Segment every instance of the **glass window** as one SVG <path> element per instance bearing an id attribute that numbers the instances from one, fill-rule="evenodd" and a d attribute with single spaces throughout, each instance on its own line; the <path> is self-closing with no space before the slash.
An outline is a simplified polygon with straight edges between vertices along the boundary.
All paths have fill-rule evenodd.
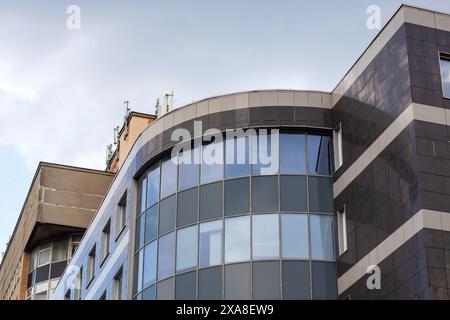
<path id="1" fill-rule="evenodd" d="M 450 55 L 445 54 L 441 54 L 440 63 L 443 92 L 444 97 L 449 98 L 450 98 Z"/>
<path id="2" fill-rule="evenodd" d="M 226 159 L 225 172 L 225 178 L 227 179 L 248 176 L 250 173 L 249 145 L 249 138 L 246 136 L 236 138 L 228 139 L 227 138 L 225 143 L 226 149 L 225 155 Z"/>
<path id="3" fill-rule="evenodd" d="M 197 279 L 197 275 L 195 271 L 176 276 L 175 287 L 175 300 L 196 300 Z"/>
<path id="4" fill-rule="evenodd" d="M 252 252 L 254 261 L 255 260 L 278 258 L 279 256 L 279 215 L 275 214 L 267 214 L 263 215 L 254 215 L 252 218 L 252 238 L 253 250 Z"/>
<path id="5" fill-rule="evenodd" d="M 158 258 L 158 280 L 161 280 L 171 276 L 174 274 L 175 260 L 175 233 L 173 232 L 164 236 L 159 239 Z"/>
<path id="6" fill-rule="evenodd" d="M 304 174 L 306 171 L 305 143 L 305 135 L 296 133 L 280 133 L 280 174 Z"/>
<path id="7" fill-rule="evenodd" d="M 230 218 L 225 220 L 225 263 L 231 263 L 241 261 L 245 261 L 250 259 L 250 218 L 247 216 L 242 217 Z"/>
<path id="8" fill-rule="evenodd" d="M 307 197 L 306 176 L 280 176 L 280 203 L 282 211 L 288 211 L 307 212 Z"/>
<path id="9" fill-rule="evenodd" d="M 332 182 L 331 178 L 323 177 L 314 177 L 310 176 L 308 179 L 309 189 L 310 211 L 313 212 L 327 212 L 331 213 L 334 212 L 334 205 L 333 203 L 334 199 L 333 195 Z"/>
<path id="10" fill-rule="evenodd" d="M 199 185 L 200 169 L 200 165 L 194 161 L 197 156 L 200 160 L 200 152 L 198 148 L 195 149 L 186 150 L 184 155 L 184 151 L 180 151 L 179 156 L 179 182 L 178 189 L 183 190 Z M 183 156 L 189 153 L 191 158 Z M 196 157 L 194 156 L 197 151 Z M 185 160 L 187 162 L 182 162 Z"/>
<path id="11" fill-rule="evenodd" d="M 136 223 L 136 230 L 135 237 L 136 251 L 143 247 L 144 243 L 145 229 L 145 215 L 141 215 L 137 220 Z"/>
<path id="12" fill-rule="evenodd" d="M 134 274 L 136 275 L 134 278 L 134 293 L 140 292 L 142 290 L 143 272 L 143 250 L 142 250 L 137 254 L 135 255 L 134 268 Z"/>
<path id="13" fill-rule="evenodd" d="M 223 157 L 223 143 L 216 143 L 212 143 L 204 144 L 202 147 L 202 155 L 201 178 L 201 183 L 203 184 L 220 180 L 222 180 L 224 175 L 223 170 L 224 170 L 223 165 L 224 162 Z"/>
<path id="14" fill-rule="evenodd" d="M 30 261 L 30 271 L 34 270 L 36 266 L 38 253 L 38 249 L 34 249 L 31 254 Z"/>
<path id="15" fill-rule="evenodd" d="M 222 267 L 213 267 L 215 268 L 210 268 L 199 270 L 198 291 L 198 300 L 222 300 Z"/>
<path id="16" fill-rule="evenodd" d="M 241 264 L 237 264 L 229 265 L 225 266 L 225 300 L 246 300 L 251 299 L 251 272 L 249 263 L 245 263 Z"/>
<path id="17" fill-rule="evenodd" d="M 251 152 L 250 156 L 252 165 L 252 175 L 270 175 L 277 174 L 279 170 L 279 150 L 272 150 L 272 145 L 278 142 L 277 139 L 278 135 L 272 135 L 270 131 L 266 134 L 259 134 L 256 136 L 250 137 L 250 148 Z M 276 161 L 276 165 L 271 161 Z"/>
<path id="18" fill-rule="evenodd" d="M 223 224 L 221 219 L 217 221 L 213 221 L 200 224 L 200 257 L 199 261 L 200 267 L 206 267 L 221 264 L 222 262 L 222 234 Z"/>
<path id="19" fill-rule="evenodd" d="M 86 288 L 90 283 L 92 279 L 93 279 L 95 275 L 96 265 L 96 246 L 94 245 L 88 255 L 88 260 L 87 267 L 88 265 L 87 272 L 87 281 Z"/>
<path id="20" fill-rule="evenodd" d="M 343 152 L 342 131 L 342 126 L 340 122 L 339 124 L 333 131 L 333 139 L 334 159 L 334 163 L 335 171 L 337 171 L 343 164 Z"/>
<path id="21" fill-rule="evenodd" d="M 63 240 L 61 241 L 53 242 L 52 258 L 52 262 L 64 261 L 67 260 L 68 256 L 68 240 Z"/>
<path id="22" fill-rule="evenodd" d="M 308 218 L 306 214 L 282 214 L 281 217 L 282 250 L 282 257 L 286 259 L 309 259 L 309 247 L 308 222 Z"/>
<path id="23" fill-rule="evenodd" d="M 110 218 L 103 229 L 102 233 L 101 250 L 101 260 L 104 260 L 109 253 L 110 239 L 111 219 L 110 221 Z"/>
<path id="24" fill-rule="evenodd" d="M 311 296 L 310 289 L 310 266 L 309 262 L 289 261 L 283 261 L 282 266 L 283 292 L 283 299 L 288 300 L 309 300 Z"/>
<path id="25" fill-rule="evenodd" d="M 337 299 L 337 279 L 336 268 L 335 263 L 312 262 L 312 269 L 313 299 L 318 300 L 328 300 Z"/>
<path id="26" fill-rule="evenodd" d="M 311 242 L 311 258 L 314 260 L 334 260 L 335 256 L 334 251 L 335 251 L 333 237 L 333 216 L 317 215 L 310 215 Z"/>
<path id="27" fill-rule="evenodd" d="M 127 196 L 127 192 L 125 192 L 121 198 L 121 199 L 118 204 L 116 209 L 115 220 L 115 237 L 117 241 L 117 238 L 125 227 L 126 225 L 126 211 L 127 205 L 126 207 Z"/>
<path id="28" fill-rule="evenodd" d="M 157 241 L 154 241 L 148 245 L 144 248 L 144 263 L 143 270 L 144 268 L 143 277 L 143 286 L 144 288 L 149 286 L 153 284 L 156 280 L 157 255 Z"/>
<path id="29" fill-rule="evenodd" d="M 176 192 L 177 186 L 177 167 L 173 160 L 173 159 L 166 157 L 162 162 L 161 185 L 161 198 L 164 198 Z"/>
<path id="30" fill-rule="evenodd" d="M 160 300 L 173 300 L 174 298 L 174 278 L 172 278 L 162 281 L 157 284 L 157 299 Z"/>
<path id="31" fill-rule="evenodd" d="M 145 211 L 146 207 L 146 203 L 147 185 L 147 178 L 145 177 L 143 177 L 140 182 L 139 193 L 139 200 L 140 206 L 139 204 L 140 209 L 139 213 L 141 213 Z"/>
<path id="32" fill-rule="evenodd" d="M 51 247 L 49 246 L 47 247 L 39 250 L 38 261 L 38 266 L 40 266 L 51 263 L 50 262 L 50 259 Z"/>
<path id="33" fill-rule="evenodd" d="M 212 219 L 224 216 L 223 215 L 223 183 L 221 182 L 201 186 L 200 193 L 200 220 Z"/>
<path id="34" fill-rule="evenodd" d="M 278 300 L 281 298 L 280 277 L 280 262 L 254 262 L 253 265 L 253 270 L 252 274 L 253 280 L 252 286 L 253 296 L 252 298 L 255 300 Z"/>
<path id="35" fill-rule="evenodd" d="M 155 300 L 156 296 L 156 290 L 155 286 L 151 286 L 143 291 L 142 296 L 142 300 Z"/>
<path id="36" fill-rule="evenodd" d="M 345 205 L 344 207 L 337 211 L 338 231 L 338 239 L 339 255 L 342 255 L 346 250 L 347 252 L 347 229 L 346 216 Z"/>
<path id="37" fill-rule="evenodd" d="M 244 178 L 242 179 L 237 179 L 233 180 L 225 181 L 225 215 L 227 216 L 245 213 L 248 213 L 250 210 L 250 193 L 249 178 Z"/>
<path id="38" fill-rule="evenodd" d="M 197 253 L 198 243 L 197 245 L 198 237 L 198 224 L 190 227 L 184 228 L 177 231 L 177 246 L 176 253 L 177 251 L 176 264 L 176 268 L 177 272 L 181 272 L 189 270 L 195 268 L 197 265 Z"/>
<path id="39" fill-rule="evenodd" d="M 148 243 L 152 241 L 157 237 L 158 225 L 158 204 L 157 204 L 147 210 L 145 214 L 145 243 Z"/>
<path id="40" fill-rule="evenodd" d="M 114 277 L 113 281 L 112 294 L 112 299 L 115 300 L 122 300 L 122 296 L 123 280 L 123 272 L 121 267 L 120 269 L 116 274 Z"/>
<path id="41" fill-rule="evenodd" d="M 327 175 L 331 175 L 331 150 L 330 137 L 326 136 L 316 135 L 307 135 L 308 161 L 308 174 Z"/>
<path id="42" fill-rule="evenodd" d="M 147 208 L 151 206 L 156 203 L 159 199 L 159 195 L 160 173 L 160 169 L 159 165 L 153 165 L 149 170 L 148 175 L 147 182 L 148 180 L 147 187 L 147 201 L 146 206 Z"/>
<path id="43" fill-rule="evenodd" d="M 252 177 L 252 212 L 268 212 L 278 210 L 279 207 L 278 202 L 278 176 L 263 176 L 259 177 Z"/>
<path id="44" fill-rule="evenodd" d="M 178 206 L 177 225 L 182 226 L 193 223 L 198 221 L 198 188 L 194 188 L 189 190 L 178 193 Z"/>
<path id="45" fill-rule="evenodd" d="M 163 234 L 175 228 L 176 214 L 176 194 L 170 197 L 161 201 L 159 205 L 160 205 L 159 226 L 159 234 Z"/>

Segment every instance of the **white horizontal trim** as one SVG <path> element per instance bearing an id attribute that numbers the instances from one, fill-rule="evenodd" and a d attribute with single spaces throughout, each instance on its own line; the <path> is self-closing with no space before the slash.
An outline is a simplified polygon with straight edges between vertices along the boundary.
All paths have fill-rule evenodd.
<path id="1" fill-rule="evenodd" d="M 338 293 L 341 294 L 360 279 L 367 274 L 367 267 L 374 265 L 378 265 L 385 259 L 403 245 L 415 235 L 424 229 L 433 229 L 437 230 L 450 231 L 450 212 L 445 212 L 422 209 L 413 216 L 383 241 L 369 253 L 354 265 L 338 279 Z"/>
<path id="2" fill-rule="evenodd" d="M 420 104 L 412 103 L 388 126 L 385 130 L 360 156 L 357 160 L 353 162 L 350 166 L 338 179 L 333 185 L 334 197 L 337 198 L 340 194 L 362 171 L 368 167 L 368 166 L 412 121 L 417 120 L 444 125 L 450 125 L 450 113 L 447 109 Z"/>

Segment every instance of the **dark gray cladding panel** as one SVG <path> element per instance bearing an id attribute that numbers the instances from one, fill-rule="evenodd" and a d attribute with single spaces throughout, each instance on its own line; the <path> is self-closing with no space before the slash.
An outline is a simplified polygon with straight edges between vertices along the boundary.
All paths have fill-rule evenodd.
<path id="1" fill-rule="evenodd" d="M 410 78 L 409 74 L 407 44 L 404 24 L 386 44 L 333 108 L 332 113 L 333 128 L 342 122 L 343 134 L 343 142 L 344 164 L 336 174 L 335 179 L 339 177 L 375 140 L 401 113 L 411 103 Z"/>
<path id="2" fill-rule="evenodd" d="M 367 281 L 368 275 L 363 277 L 350 287 L 347 291 L 340 295 L 341 299 L 348 297 L 350 294 L 350 299 L 362 299 L 366 300 L 383 299 L 450 299 L 450 232 L 430 229 L 423 229 L 417 234 L 379 264 L 381 275 L 381 286 L 380 290 L 369 290 L 367 287 Z"/>

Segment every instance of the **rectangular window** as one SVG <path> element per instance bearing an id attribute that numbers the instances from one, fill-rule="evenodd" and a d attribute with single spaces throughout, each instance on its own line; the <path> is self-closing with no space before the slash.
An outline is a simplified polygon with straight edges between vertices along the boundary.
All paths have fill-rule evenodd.
<path id="1" fill-rule="evenodd" d="M 52 255 L 52 262 L 56 262 L 69 260 L 68 259 L 68 240 L 61 240 L 63 241 L 53 242 Z"/>
<path id="2" fill-rule="evenodd" d="M 162 162 L 161 179 L 161 198 L 164 198 L 176 192 L 177 186 L 177 166 L 172 158 L 167 158 Z"/>
<path id="3" fill-rule="evenodd" d="M 279 209 L 279 205 L 278 198 L 279 200 L 278 187 L 278 176 L 261 176 L 252 178 L 252 212 L 269 212 L 274 211 Z"/>
<path id="4" fill-rule="evenodd" d="M 222 233 L 223 227 L 222 220 L 219 220 L 200 224 L 200 257 L 199 261 L 200 267 L 207 267 L 215 265 L 218 265 L 222 263 Z"/>
<path id="5" fill-rule="evenodd" d="M 149 286 L 156 282 L 157 257 L 157 241 L 153 241 L 153 242 L 146 246 L 144 250 L 144 261 L 143 280 L 143 284 L 144 288 Z"/>
<path id="6" fill-rule="evenodd" d="M 335 251 L 333 237 L 333 217 L 326 215 L 310 215 L 311 249 L 311 259 L 316 260 L 330 260 L 330 261 L 335 259 Z"/>
<path id="7" fill-rule="evenodd" d="M 280 174 L 304 174 L 306 171 L 305 142 L 305 134 L 281 133 L 280 136 Z"/>
<path id="8" fill-rule="evenodd" d="M 237 136 L 239 137 L 227 138 L 225 144 L 225 178 L 227 179 L 248 176 L 250 173 L 250 164 L 249 141 L 249 136 Z"/>
<path id="9" fill-rule="evenodd" d="M 106 300 L 106 289 L 99 298 L 99 300 Z"/>
<path id="10" fill-rule="evenodd" d="M 113 281 L 113 288 L 112 295 L 113 300 L 122 300 L 122 289 L 123 283 L 122 285 L 123 277 L 123 272 L 121 267 L 120 269 L 116 274 Z"/>
<path id="11" fill-rule="evenodd" d="M 87 284 L 86 286 L 87 288 L 94 277 L 95 271 L 95 266 L 96 250 L 96 246 L 94 245 L 88 255 L 87 274 Z"/>
<path id="12" fill-rule="evenodd" d="M 158 225 L 158 212 L 159 208 L 157 204 L 147 210 L 145 214 L 145 244 L 146 244 L 152 241 L 157 237 Z"/>
<path id="13" fill-rule="evenodd" d="M 146 208 L 150 207 L 151 206 L 156 203 L 159 199 L 159 195 L 160 173 L 160 169 L 159 164 L 157 164 L 152 166 L 149 170 L 147 178 L 147 193 Z"/>
<path id="14" fill-rule="evenodd" d="M 326 136 L 308 134 L 307 138 L 308 160 L 308 173 L 316 175 L 331 175 L 331 150 L 330 137 Z"/>
<path id="15" fill-rule="evenodd" d="M 243 217 L 231 218 L 225 220 L 225 263 L 230 263 L 250 260 L 250 219 L 247 215 Z"/>
<path id="16" fill-rule="evenodd" d="M 158 258 L 158 281 L 169 277 L 174 274 L 175 260 L 175 233 L 173 232 L 164 236 L 159 239 Z"/>
<path id="17" fill-rule="evenodd" d="M 110 242 L 110 230 L 111 220 L 108 220 L 108 221 L 103 229 L 102 233 L 101 250 L 101 263 L 103 263 L 103 262 L 108 255 L 109 254 Z"/>
<path id="18" fill-rule="evenodd" d="M 141 213 L 145 211 L 146 207 L 147 187 L 147 179 L 148 178 L 144 177 L 140 180 L 139 187 L 139 213 Z"/>
<path id="19" fill-rule="evenodd" d="M 254 261 L 255 260 L 274 259 L 279 257 L 279 216 L 276 214 L 266 214 L 262 215 L 256 215 L 252 217 L 252 244 L 253 248 L 252 253 Z"/>
<path id="20" fill-rule="evenodd" d="M 222 180 L 224 175 L 224 170 L 223 147 L 223 143 L 209 142 L 205 142 L 201 150 L 202 154 L 201 177 L 201 183 L 204 184 L 215 181 Z"/>
<path id="21" fill-rule="evenodd" d="M 343 164 L 343 156 L 342 135 L 342 126 L 340 122 L 339 124 L 333 131 L 333 139 L 334 155 L 334 159 L 335 171 L 337 171 Z"/>
<path id="22" fill-rule="evenodd" d="M 282 257 L 285 259 L 309 259 L 309 245 L 308 218 L 306 214 L 282 214 L 281 217 L 282 250 Z"/>
<path id="23" fill-rule="evenodd" d="M 450 54 L 442 53 L 440 55 L 440 64 L 441 74 L 443 93 L 444 97 L 450 99 Z"/>
<path id="24" fill-rule="evenodd" d="M 347 252 L 347 231 L 346 220 L 346 216 L 345 205 L 344 207 L 337 211 L 338 229 L 338 239 L 339 251 L 339 255 L 342 255 L 346 250 Z"/>
<path id="25" fill-rule="evenodd" d="M 51 243 L 48 244 L 42 247 L 41 248 L 39 251 L 38 258 L 38 262 L 37 267 L 42 266 L 50 263 L 51 253 Z"/>
<path id="26" fill-rule="evenodd" d="M 177 272 L 181 272 L 193 269 L 197 266 L 197 257 L 198 239 L 198 227 L 199 226 L 195 225 L 190 227 L 184 228 L 177 231 L 177 246 L 176 250 L 177 254 L 176 261 L 176 268 Z"/>
<path id="27" fill-rule="evenodd" d="M 81 292 L 82 282 L 83 268 L 80 268 L 80 269 L 76 277 L 76 284 L 74 292 L 74 300 L 81 300 Z"/>
<path id="28" fill-rule="evenodd" d="M 118 204 L 117 206 L 116 217 L 115 235 L 117 239 L 120 234 L 125 227 L 126 223 L 126 204 L 127 192 L 125 192 Z"/>
<path id="29" fill-rule="evenodd" d="M 200 169 L 200 165 L 196 160 L 200 159 L 200 148 L 193 148 L 185 151 L 180 151 L 179 156 L 179 172 L 178 189 L 183 190 L 199 185 Z"/>

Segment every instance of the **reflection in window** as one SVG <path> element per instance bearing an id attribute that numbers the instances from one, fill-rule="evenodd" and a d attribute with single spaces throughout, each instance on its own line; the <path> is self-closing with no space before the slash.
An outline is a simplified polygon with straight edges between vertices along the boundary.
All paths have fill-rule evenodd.
<path id="1" fill-rule="evenodd" d="M 310 215 L 311 242 L 311 258 L 317 260 L 334 260 L 335 258 L 334 250 L 333 231 L 333 217 L 325 215 Z"/>
<path id="2" fill-rule="evenodd" d="M 200 220 L 204 220 L 209 219 L 221 217 L 223 214 L 223 186 L 222 182 L 218 182 L 202 186 L 200 190 Z"/>
<path id="3" fill-rule="evenodd" d="M 333 202 L 334 198 L 332 192 L 332 183 L 331 178 L 323 177 L 319 177 L 309 176 L 308 180 L 309 196 L 309 210 L 312 212 L 327 212 L 332 213 L 334 210 L 334 204 Z"/>
<path id="4" fill-rule="evenodd" d="M 140 209 L 139 213 L 141 213 L 145 211 L 146 207 L 146 200 L 147 194 L 146 196 L 147 184 L 147 178 L 145 177 L 143 178 L 142 178 L 140 182 L 139 193 L 140 193 L 139 198 L 140 206 L 139 204 Z"/>
<path id="5" fill-rule="evenodd" d="M 282 257 L 286 259 L 309 259 L 309 248 L 308 241 L 309 243 L 308 226 L 308 218 L 306 214 L 282 214 L 281 217 L 282 248 Z"/>
<path id="6" fill-rule="evenodd" d="M 225 203 L 224 208 L 225 212 L 225 216 L 247 213 L 250 211 L 250 193 L 249 178 L 243 178 L 241 179 L 237 179 L 225 181 Z"/>
<path id="7" fill-rule="evenodd" d="M 248 176 L 250 173 L 249 145 L 249 136 L 241 136 L 241 137 L 230 139 L 226 139 L 225 144 L 225 157 L 226 161 L 225 170 L 225 178 L 227 179 Z"/>
<path id="8" fill-rule="evenodd" d="M 445 54 L 441 54 L 440 63 L 443 92 L 444 97 L 449 98 L 450 98 L 450 55 Z"/>
<path id="9" fill-rule="evenodd" d="M 269 212 L 274 210 L 278 210 L 279 206 L 278 201 L 279 196 L 278 193 L 278 176 L 262 176 L 252 178 L 252 208 L 253 212 Z"/>
<path id="10" fill-rule="evenodd" d="M 164 236 L 159 239 L 158 258 L 158 280 L 161 280 L 171 276 L 174 274 L 175 260 L 175 233 L 173 232 Z"/>
<path id="11" fill-rule="evenodd" d="M 304 174 L 306 171 L 305 144 L 305 134 L 289 133 L 280 133 L 280 173 L 285 174 Z"/>
<path id="12" fill-rule="evenodd" d="M 176 210 L 176 195 L 167 198 L 163 200 L 159 203 L 160 207 L 159 226 L 159 234 L 162 234 L 167 232 L 175 228 Z"/>
<path id="13" fill-rule="evenodd" d="M 182 151 L 180 151 L 179 156 L 179 181 L 178 190 L 184 190 L 198 185 L 199 181 L 200 169 L 200 164 L 195 162 L 196 158 L 200 159 L 200 152 L 198 148 L 194 149 L 186 150 L 185 153 Z M 185 155 L 189 153 L 190 157 Z M 195 158 L 195 153 L 197 153 Z M 182 161 L 182 159 L 186 161 Z"/>
<path id="14" fill-rule="evenodd" d="M 143 278 L 144 288 L 152 284 L 156 281 L 156 269 L 157 263 L 156 265 L 157 257 L 157 241 L 154 241 L 145 247 L 144 252 L 144 273 Z"/>
<path id="15" fill-rule="evenodd" d="M 201 178 L 201 184 L 217 181 L 223 179 L 223 162 L 224 164 L 223 155 L 223 143 L 211 143 L 202 145 L 202 155 Z"/>
<path id="16" fill-rule="evenodd" d="M 250 259 L 250 219 L 247 215 L 243 217 L 231 218 L 225 220 L 225 263 L 231 263 L 241 261 L 245 261 Z"/>
<path id="17" fill-rule="evenodd" d="M 159 191 L 160 175 L 159 166 L 153 166 L 149 171 L 147 181 L 148 181 L 147 186 L 147 202 L 146 206 L 147 208 L 151 206 L 156 203 L 159 199 Z"/>
<path id="18" fill-rule="evenodd" d="M 177 167 L 173 160 L 171 158 L 167 158 L 162 162 L 161 183 L 161 198 L 163 198 L 174 193 L 176 191 L 177 185 Z"/>
<path id="19" fill-rule="evenodd" d="M 200 257 L 199 261 L 200 267 L 206 267 L 221 264 L 222 262 L 222 220 L 217 220 L 219 221 L 214 221 L 200 224 Z"/>
<path id="20" fill-rule="evenodd" d="M 196 267 L 197 263 L 197 239 L 198 227 L 199 226 L 195 225 L 190 227 L 184 228 L 177 231 L 177 246 L 176 253 L 177 251 L 176 264 L 176 268 L 177 272 L 187 271 Z"/>
<path id="21" fill-rule="evenodd" d="M 154 240 L 157 236 L 158 220 L 158 205 L 154 205 L 154 206 L 147 210 L 145 214 L 145 243 L 147 243 Z"/>
<path id="22" fill-rule="evenodd" d="M 145 227 L 145 215 L 141 215 L 137 220 L 136 223 L 135 242 L 136 247 L 136 251 L 140 249 L 144 245 Z"/>
<path id="23" fill-rule="evenodd" d="M 308 151 L 308 174 L 327 175 L 331 175 L 331 150 L 330 137 L 326 136 L 314 135 L 307 135 Z"/>
<path id="24" fill-rule="evenodd" d="M 267 134 L 260 134 L 250 137 L 250 158 L 252 165 L 252 175 L 272 175 L 278 173 L 279 165 L 280 150 L 279 141 L 277 141 L 278 135 L 272 135 L 271 131 L 268 131 Z M 273 150 L 271 146 L 278 147 Z M 274 160 L 277 163 L 273 163 Z"/>
<path id="25" fill-rule="evenodd" d="M 262 215 L 256 215 L 252 217 L 252 243 L 253 247 L 252 254 L 254 260 L 277 258 L 279 257 L 279 219 L 277 214 L 264 214 Z"/>

